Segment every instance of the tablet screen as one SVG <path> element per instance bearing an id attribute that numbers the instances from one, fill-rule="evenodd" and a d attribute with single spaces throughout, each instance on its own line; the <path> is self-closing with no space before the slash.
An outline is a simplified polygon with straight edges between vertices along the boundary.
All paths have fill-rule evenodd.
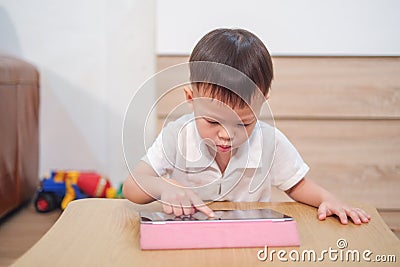
<path id="1" fill-rule="evenodd" d="M 293 220 L 293 218 L 283 214 L 270 209 L 254 209 L 252 210 L 214 210 L 215 217 L 209 218 L 204 214 L 200 212 L 196 212 L 196 213 L 192 215 L 176 216 L 172 214 L 167 214 L 163 212 L 154 212 L 144 211 L 140 212 L 141 223 L 165 223 L 188 222 L 194 222 L 205 221 L 209 222 L 228 221 L 261 221 L 259 220 L 268 221 L 280 221 Z"/>

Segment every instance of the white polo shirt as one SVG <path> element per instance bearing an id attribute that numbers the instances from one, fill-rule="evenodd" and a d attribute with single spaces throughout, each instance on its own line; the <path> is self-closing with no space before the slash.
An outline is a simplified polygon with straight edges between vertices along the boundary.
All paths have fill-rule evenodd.
<path id="1" fill-rule="evenodd" d="M 271 186 L 275 186 L 282 190 L 287 190 L 294 186 L 305 176 L 309 169 L 295 148 L 282 132 L 266 123 L 258 121 L 252 133 L 246 142 L 237 149 L 231 159 L 224 173 L 221 172 L 214 158 L 206 144 L 202 141 L 197 131 L 193 113 L 185 115 L 174 121 L 167 124 L 142 159 L 148 164 L 161 176 L 165 176 L 175 180 L 194 191 L 202 200 L 223 201 L 246 201 L 251 202 L 255 201 L 262 202 L 270 201 L 271 193 Z"/>

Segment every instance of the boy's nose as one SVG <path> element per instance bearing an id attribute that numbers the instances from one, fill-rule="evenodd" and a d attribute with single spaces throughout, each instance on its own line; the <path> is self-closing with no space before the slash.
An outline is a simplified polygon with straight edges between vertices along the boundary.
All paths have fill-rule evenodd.
<path id="1" fill-rule="evenodd" d="M 219 131 L 218 132 L 218 137 L 223 140 L 230 141 L 231 139 L 231 137 L 227 129 L 223 127 L 220 127 Z"/>

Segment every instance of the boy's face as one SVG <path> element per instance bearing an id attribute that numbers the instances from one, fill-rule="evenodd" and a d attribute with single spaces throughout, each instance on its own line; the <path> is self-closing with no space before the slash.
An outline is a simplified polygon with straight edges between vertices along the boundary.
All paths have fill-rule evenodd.
<path id="1" fill-rule="evenodd" d="M 261 106 L 253 109 L 247 105 L 242 108 L 237 107 L 233 108 L 222 102 L 209 96 L 200 94 L 197 90 L 193 91 L 189 88 L 185 88 L 186 99 L 193 109 L 196 122 L 196 127 L 201 138 L 212 148 L 218 153 L 231 153 L 248 139 L 252 132 L 256 124 L 258 115 L 260 111 Z"/>

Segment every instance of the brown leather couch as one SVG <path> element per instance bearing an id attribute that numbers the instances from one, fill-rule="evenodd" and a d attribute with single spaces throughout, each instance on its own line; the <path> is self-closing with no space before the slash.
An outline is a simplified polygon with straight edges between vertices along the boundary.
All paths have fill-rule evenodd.
<path id="1" fill-rule="evenodd" d="M 23 203 L 31 199 L 39 183 L 38 170 L 38 164 L 39 160 L 38 147 L 39 142 L 38 133 L 39 101 L 39 74 L 35 67 L 28 63 L 18 59 L 7 56 L 0 55 L 0 218 L 19 206 Z"/>

